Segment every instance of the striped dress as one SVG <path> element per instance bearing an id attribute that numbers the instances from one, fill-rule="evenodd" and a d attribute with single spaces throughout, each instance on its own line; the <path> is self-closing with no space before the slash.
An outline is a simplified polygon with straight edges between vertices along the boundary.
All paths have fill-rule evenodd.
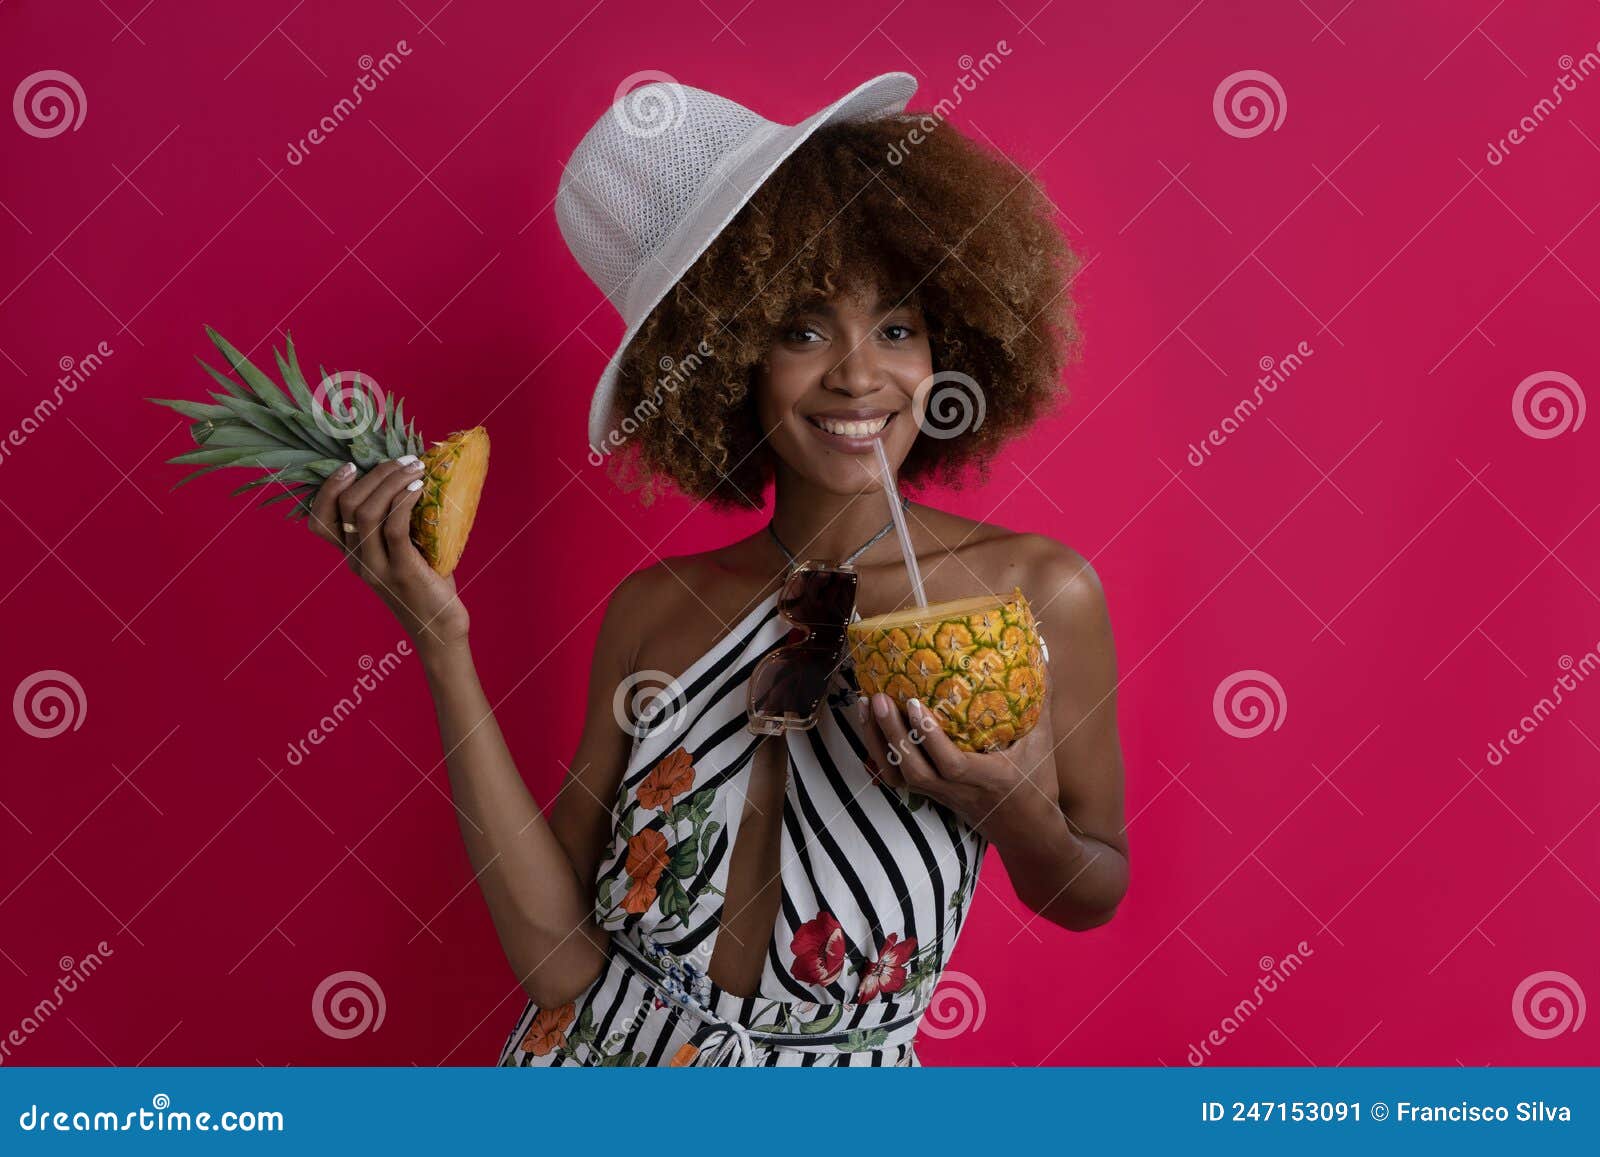
<path id="1" fill-rule="evenodd" d="M 888 787 L 871 778 L 853 714 L 857 694 L 848 664 L 835 679 L 816 728 L 763 738 L 747 731 L 746 684 L 759 659 L 786 639 L 775 591 L 672 684 L 638 734 L 612 810 L 613 838 L 597 870 L 595 918 L 612 936 L 607 965 L 588 988 L 567 1004 L 543 1009 L 530 1001 L 503 1045 L 501 1066 L 610 1065 L 918 1066 L 913 1040 L 969 909 L 987 842 L 977 830 L 928 797 Z M 788 768 L 783 797 L 780 904 L 756 995 L 743 996 L 723 990 L 705 972 L 716 942 L 731 858 L 757 749 L 763 741 L 786 747 Z"/>

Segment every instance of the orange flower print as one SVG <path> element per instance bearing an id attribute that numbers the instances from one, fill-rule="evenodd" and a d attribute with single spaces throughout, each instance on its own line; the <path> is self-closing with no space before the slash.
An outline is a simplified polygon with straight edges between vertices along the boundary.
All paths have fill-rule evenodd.
<path id="1" fill-rule="evenodd" d="M 536 1014 L 520 1046 L 521 1050 L 537 1056 L 543 1056 L 566 1046 L 565 1029 L 573 1022 L 575 1015 L 575 1002 L 569 1002 L 554 1009 L 540 1009 Z"/>
<path id="2" fill-rule="evenodd" d="M 621 905 L 624 911 L 634 914 L 644 913 L 656 898 L 658 881 L 668 862 L 668 844 L 665 836 L 657 830 L 646 828 L 629 839 L 625 870 L 632 883 Z"/>
<path id="3" fill-rule="evenodd" d="M 662 759 L 640 784 L 637 790 L 637 797 L 642 807 L 648 809 L 664 809 L 670 807 L 676 798 L 689 790 L 695 780 L 695 769 L 689 753 L 680 746 Z"/>

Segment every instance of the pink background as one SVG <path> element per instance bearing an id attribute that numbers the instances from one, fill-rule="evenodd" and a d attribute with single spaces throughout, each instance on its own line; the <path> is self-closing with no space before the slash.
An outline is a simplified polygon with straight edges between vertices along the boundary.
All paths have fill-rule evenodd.
<path id="1" fill-rule="evenodd" d="M 1078 282 L 1088 343 L 1070 406 L 1017 445 L 986 488 L 948 496 L 953 510 L 1055 535 L 1091 559 L 1107 590 L 1117 639 L 1134 882 L 1115 922 L 1079 936 L 1027 915 L 992 856 L 953 966 L 982 1005 L 981 1024 L 918 1047 L 928 1064 L 1176 1064 L 1252 992 L 1261 964 L 1308 944 L 1303 967 L 1212 1054 L 1219 1064 L 1600 1063 L 1597 1026 L 1537 1040 L 1519 1028 L 1512 995 L 1524 978 L 1555 969 L 1593 999 L 1600 991 L 1600 688 L 1586 683 L 1498 767 L 1484 754 L 1600 637 L 1595 419 L 1547 439 L 1512 420 L 1517 383 L 1552 369 L 1593 390 L 1600 259 L 1600 79 L 1586 79 L 1498 166 L 1485 156 L 1600 36 L 1593 4 L 1049 4 L 1026 26 L 1002 3 L 867 3 L 817 22 L 769 3 L 496 5 L 430 0 L 210 6 L 171 0 L 12 0 L 0 10 L 3 91 L 43 68 L 72 73 L 87 95 L 81 128 L 44 140 L 1 122 L 0 434 L 19 428 L 71 360 L 107 341 L 114 354 L 0 464 L 2 697 L 38 671 L 64 670 L 84 688 L 82 726 L 48 740 L 0 727 L 0 1037 L 52 992 L 59 964 L 107 942 L 115 954 L 6 1063 L 491 1064 L 522 1003 L 460 848 L 425 685 L 411 660 L 299 767 L 285 753 L 401 636 L 385 609 L 307 532 L 229 496 L 221 475 L 171 493 L 185 425 L 142 396 L 202 396 L 203 322 L 262 357 L 290 329 L 311 365 L 364 370 L 405 397 L 429 434 L 485 421 L 496 439 L 490 487 L 462 574 L 483 677 L 528 783 L 548 802 L 572 753 L 588 658 L 607 592 L 629 570 L 757 526 L 669 500 L 644 511 L 584 461 L 587 396 L 621 325 L 565 251 L 550 210 L 561 162 L 629 74 L 656 68 L 791 123 L 879 71 L 912 71 L 926 110 L 1002 38 L 1012 52 L 952 118 L 1036 172 L 1089 265 Z M 345 969 L 369 973 L 385 997 L 383 1025 L 346 1041 L 320 1032 L 309 1007 L 318 982 Z M 1247 139 L 1223 132 L 1211 109 L 1218 82 L 1245 68 L 1270 72 L 1286 94 L 1282 126 Z M 1225 733 L 1212 709 L 1219 683 L 1253 669 L 1278 680 L 1280 726 L 1248 740 Z M 1252 388 L 1258 368 L 1304 341 L 1315 353 L 1199 468 L 1185 456 Z M 412 55 L 297 167 L 285 153 L 400 39 Z"/>

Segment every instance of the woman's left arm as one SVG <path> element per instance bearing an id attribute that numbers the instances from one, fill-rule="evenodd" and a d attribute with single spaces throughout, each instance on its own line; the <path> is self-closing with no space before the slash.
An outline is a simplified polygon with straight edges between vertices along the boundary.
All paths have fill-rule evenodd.
<path id="1" fill-rule="evenodd" d="M 1040 915 L 1070 930 L 1087 930 L 1112 920 L 1129 883 L 1128 839 L 1124 821 L 1124 768 L 1116 717 L 1117 663 L 1104 590 L 1089 563 L 1067 547 L 1051 542 L 1043 549 L 1028 591 L 1049 650 L 1047 707 L 1040 727 L 998 757 L 1013 756 L 1017 781 L 981 828 L 997 848 L 1020 899 Z"/>
<path id="2" fill-rule="evenodd" d="M 1089 564 L 1069 548 L 1035 537 L 1036 549 L 1019 582 L 1033 606 L 1049 650 L 1045 710 L 1034 730 L 1002 751 L 980 755 L 959 751 L 923 707 L 902 714 L 886 696 L 875 696 L 872 706 L 885 751 L 896 750 L 897 758 L 877 761 L 887 782 L 931 796 L 957 812 L 996 846 L 1019 898 L 1034 912 L 1070 930 L 1083 931 L 1109 922 L 1126 893 L 1129 879 L 1128 841 L 1124 821 L 1123 761 L 1116 721 L 1117 663 L 1103 588 Z"/>

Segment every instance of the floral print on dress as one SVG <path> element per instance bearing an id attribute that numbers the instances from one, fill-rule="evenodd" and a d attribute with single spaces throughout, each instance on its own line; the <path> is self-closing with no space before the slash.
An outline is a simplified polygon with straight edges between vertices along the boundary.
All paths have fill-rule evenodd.
<path id="1" fill-rule="evenodd" d="M 794 958 L 790 970 L 794 978 L 804 983 L 826 987 L 838 980 L 850 962 L 849 972 L 861 975 L 852 1003 L 864 1003 L 878 997 L 905 992 L 903 999 L 915 997 L 922 982 L 938 975 L 942 965 L 934 959 L 935 945 L 917 951 L 917 937 L 909 937 L 902 941 L 899 933 L 889 933 L 874 959 L 851 962 L 847 959 L 851 954 L 841 923 L 825 909 L 799 927 L 789 946 Z"/>
<path id="2" fill-rule="evenodd" d="M 907 963 L 915 952 L 916 941 L 914 937 L 897 944 L 898 934 L 891 933 L 880 950 L 878 959 L 868 966 L 862 976 L 857 995 L 857 1001 L 865 1002 L 882 993 L 886 994 L 900 991 L 905 986 L 908 976 Z"/>
<path id="3" fill-rule="evenodd" d="M 816 917 L 800 926 L 792 939 L 790 948 L 795 957 L 791 972 L 801 982 L 825 987 L 834 983 L 842 971 L 845 961 L 845 940 L 842 926 L 831 913 L 822 910 Z"/>
<path id="4" fill-rule="evenodd" d="M 520 1046 L 522 1050 L 535 1056 L 545 1056 L 555 1051 L 565 1049 L 567 1045 L 565 1030 L 571 1025 L 576 1015 L 575 1002 L 568 1002 L 558 1007 L 547 1010 L 541 1009 L 534 1018 Z"/>
<path id="5" fill-rule="evenodd" d="M 640 944 L 645 955 L 655 963 L 665 974 L 665 987 L 670 994 L 707 1008 L 710 1002 L 710 981 L 706 973 L 687 960 L 671 953 L 648 935 L 640 935 Z M 663 1008 L 669 1003 L 658 994 L 654 998 L 654 1008 Z"/>
<path id="6" fill-rule="evenodd" d="M 601 926 L 612 931 L 637 923 L 653 906 L 676 923 L 654 924 L 658 929 L 686 926 L 696 907 L 686 885 L 697 880 L 722 822 L 710 818 L 716 795 L 715 786 L 694 789 L 697 773 L 691 754 L 681 745 L 662 757 L 637 784 L 623 789 L 613 824 L 618 832 L 626 832 L 636 824 L 644 825 L 625 840 L 620 853 L 603 868 L 597 882 L 595 916 Z M 708 879 L 698 881 L 696 895 L 717 896 L 722 892 Z M 626 890 L 619 900 L 614 899 L 623 886 Z"/>
<path id="7" fill-rule="evenodd" d="M 500 1064 L 515 1066 L 721 1065 L 727 1061 L 719 1044 L 711 1057 L 685 1041 L 702 1023 L 682 1005 L 700 1005 L 743 1022 L 752 1033 L 791 1035 L 816 1047 L 757 1047 L 757 1064 L 918 1065 L 913 1045 L 895 1025 L 924 1011 L 971 902 L 986 843 L 978 833 L 928 797 L 876 782 L 851 735 L 850 687 L 831 695 L 814 734 L 789 738 L 783 839 L 811 849 L 823 869 L 841 861 L 838 875 L 801 863 L 803 881 L 785 860 L 780 925 L 785 935 L 770 938 L 761 984 L 750 998 L 720 991 L 703 969 L 727 903 L 726 882 L 743 788 L 754 772 L 756 744 L 734 726 L 747 686 L 731 678 L 696 679 L 670 735 L 663 728 L 636 742 L 610 809 L 611 837 L 594 875 L 594 918 L 601 929 L 654 963 L 649 981 L 618 951 L 588 989 L 566 1005 L 543 1009 L 530 1002 L 502 1050 Z M 929 849 L 937 856 L 944 903 L 907 905 L 875 872 L 861 875 L 868 895 L 842 884 L 846 866 L 884 850 L 907 872 L 922 869 Z M 751 665 L 782 639 L 771 599 L 707 656 L 729 672 Z M 853 792 L 862 814 L 818 816 L 803 797 L 831 781 Z M 825 823 L 833 836 L 825 849 L 811 842 Z M 858 830 L 870 824 L 884 837 L 880 844 Z M 902 825 L 912 839 L 897 840 Z"/>
<path id="8" fill-rule="evenodd" d="M 636 795 L 642 808 L 656 810 L 670 807 L 679 795 L 686 793 L 694 783 L 695 769 L 691 757 L 687 751 L 680 747 L 661 760 L 639 785 Z"/>
<path id="9" fill-rule="evenodd" d="M 645 912 L 656 899 L 659 879 L 668 864 L 666 837 L 656 829 L 646 828 L 628 840 L 625 870 L 632 883 L 622 902 L 623 909 L 629 913 L 638 914 Z"/>

